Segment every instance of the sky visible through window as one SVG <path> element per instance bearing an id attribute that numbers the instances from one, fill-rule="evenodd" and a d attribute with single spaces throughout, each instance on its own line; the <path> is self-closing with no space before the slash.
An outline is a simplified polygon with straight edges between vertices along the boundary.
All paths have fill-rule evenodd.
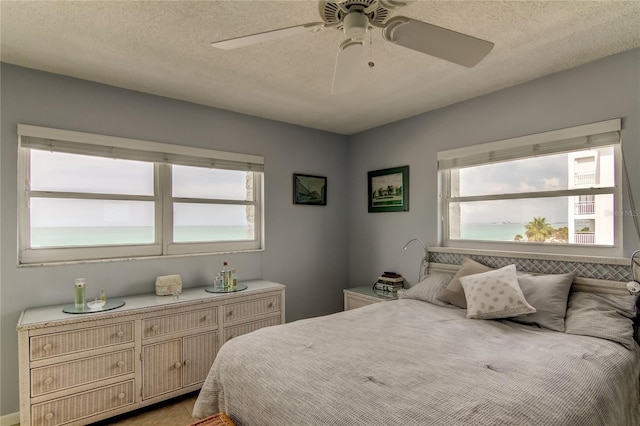
<path id="1" fill-rule="evenodd" d="M 99 194 L 117 194 L 151 196 L 154 192 L 154 169 L 151 163 L 31 150 L 31 188 L 35 191 L 80 192 Z M 31 222 L 32 227 L 149 226 L 153 225 L 154 203 L 142 201 L 130 201 L 42 198 L 32 199 Z M 175 197 L 193 197 L 197 198 L 243 200 L 247 199 L 246 172 L 179 166 L 174 166 Z M 245 207 L 189 204 L 182 203 L 176 218 L 175 226 L 245 226 L 247 221 L 246 215 L 237 212 Z"/>
<path id="2" fill-rule="evenodd" d="M 531 158 L 460 169 L 460 196 L 469 196 L 561 190 L 568 188 L 568 177 L 567 154 L 548 155 L 543 158 Z M 546 218 L 548 223 L 566 223 L 568 205 L 565 198 L 540 198 L 536 199 L 506 200 L 497 200 L 465 203 L 461 205 L 461 223 L 493 223 L 497 222 L 526 223 L 533 217 L 541 216 Z"/>

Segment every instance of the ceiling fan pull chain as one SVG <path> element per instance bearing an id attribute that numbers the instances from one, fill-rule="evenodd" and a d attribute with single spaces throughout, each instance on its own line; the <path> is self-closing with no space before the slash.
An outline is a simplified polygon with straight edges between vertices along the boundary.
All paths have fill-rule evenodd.
<path id="1" fill-rule="evenodd" d="M 370 31 L 369 30 L 370 42 L 370 60 L 368 63 L 369 68 L 373 68 L 375 66 L 374 57 L 374 53 L 372 36 L 372 32 Z"/>

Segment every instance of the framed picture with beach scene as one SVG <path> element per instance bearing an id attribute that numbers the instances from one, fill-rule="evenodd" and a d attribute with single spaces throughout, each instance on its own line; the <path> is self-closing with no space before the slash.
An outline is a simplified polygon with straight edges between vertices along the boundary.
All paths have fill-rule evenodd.
<path id="1" fill-rule="evenodd" d="M 388 212 L 409 211 L 409 166 L 403 166 L 368 172 L 368 212 Z"/>
<path id="2" fill-rule="evenodd" d="M 317 176 L 301 174 L 293 174 L 293 204 L 320 205 L 327 205 L 327 178 L 322 176 Z"/>

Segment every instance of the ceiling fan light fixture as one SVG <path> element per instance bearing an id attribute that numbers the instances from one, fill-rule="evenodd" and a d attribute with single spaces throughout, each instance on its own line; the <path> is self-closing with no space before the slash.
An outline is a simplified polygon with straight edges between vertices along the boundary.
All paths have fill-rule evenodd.
<path id="1" fill-rule="evenodd" d="M 343 23 L 344 27 L 344 33 L 351 39 L 356 40 L 364 38 L 368 30 L 369 26 L 369 19 L 366 15 L 362 13 L 357 11 L 353 11 L 348 14 L 344 17 Z"/>
<path id="2" fill-rule="evenodd" d="M 381 28 L 385 39 L 397 45 L 467 67 L 472 67 L 485 57 L 495 45 L 491 42 L 414 19 L 402 16 L 389 18 L 394 9 L 404 6 L 409 0 L 319 0 L 318 9 L 323 22 L 315 22 L 257 33 L 215 42 L 211 45 L 220 49 L 233 49 L 296 36 L 308 32 L 316 32 L 324 28 L 332 28 L 344 32 L 347 38 L 340 46 L 337 53 L 331 93 L 347 92 L 357 87 L 362 80 L 363 73 L 375 66 L 374 61 L 366 59 L 365 39 L 368 33 L 372 44 L 371 28 Z"/>

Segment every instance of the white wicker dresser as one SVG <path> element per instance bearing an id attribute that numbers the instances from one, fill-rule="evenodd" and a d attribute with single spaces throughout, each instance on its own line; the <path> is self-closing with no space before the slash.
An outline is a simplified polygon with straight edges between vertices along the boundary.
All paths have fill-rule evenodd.
<path id="1" fill-rule="evenodd" d="M 249 287 L 243 291 L 222 294 L 205 292 L 204 287 L 185 289 L 178 301 L 169 296 L 146 295 L 123 298 L 125 305 L 115 310 L 77 315 L 63 313 L 61 306 L 26 309 L 17 324 L 19 343 L 20 412 L 21 425 L 84 425 L 200 389 L 220 346 L 229 339 L 264 327 L 285 323 L 285 287 L 281 284 L 258 280 L 242 282 Z"/>

